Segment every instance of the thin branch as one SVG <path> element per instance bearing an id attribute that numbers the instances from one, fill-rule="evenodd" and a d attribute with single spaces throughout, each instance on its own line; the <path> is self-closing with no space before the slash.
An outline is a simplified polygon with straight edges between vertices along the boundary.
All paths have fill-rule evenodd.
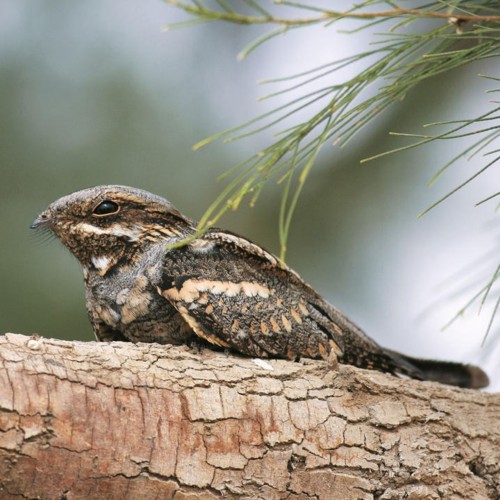
<path id="1" fill-rule="evenodd" d="M 175 0 L 168 0 L 168 3 L 176 7 L 180 8 L 193 15 L 202 17 L 209 21 L 225 21 L 237 24 L 275 24 L 287 26 L 311 25 L 339 19 L 356 19 L 367 20 L 381 18 L 387 19 L 398 18 L 417 17 L 421 19 L 442 19 L 454 24 L 459 25 L 466 22 L 500 22 L 500 16 L 496 15 L 468 14 L 430 11 L 421 9 L 409 9 L 399 8 L 390 10 L 374 12 L 342 11 L 326 11 L 319 16 L 307 18 L 287 18 L 275 17 L 271 15 L 255 16 L 249 16 L 235 12 L 210 10 L 206 8 L 187 4 L 187 3 Z"/>

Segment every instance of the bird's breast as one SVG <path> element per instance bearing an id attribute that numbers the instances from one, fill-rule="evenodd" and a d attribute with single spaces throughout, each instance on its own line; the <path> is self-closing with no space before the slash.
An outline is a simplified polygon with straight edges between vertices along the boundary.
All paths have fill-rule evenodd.
<path id="1" fill-rule="evenodd" d="M 115 277 L 96 279 L 89 279 L 87 283 L 87 308 L 91 314 L 112 328 L 125 327 L 149 314 L 152 303 L 155 299 L 156 292 L 145 274 L 139 274 L 135 276 L 129 276 L 126 280 Z"/>
<path id="2" fill-rule="evenodd" d="M 89 273 L 86 279 L 86 305 L 92 323 L 104 323 L 114 330 L 119 331 L 126 339 L 135 342 L 184 343 L 193 333 L 168 300 L 158 294 L 157 289 L 158 268 L 147 261 L 147 265 L 142 265 L 127 269 L 123 269 L 119 272 L 101 276 L 97 273 Z"/>

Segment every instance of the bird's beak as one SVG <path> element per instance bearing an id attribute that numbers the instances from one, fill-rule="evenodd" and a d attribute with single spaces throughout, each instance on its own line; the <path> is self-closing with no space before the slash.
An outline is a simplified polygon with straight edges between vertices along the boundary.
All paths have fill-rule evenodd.
<path id="1" fill-rule="evenodd" d="M 30 226 L 31 229 L 35 229 L 43 225 L 47 224 L 51 222 L 51 218 L 45 213 L 41 213 L 32 223 Z"/>

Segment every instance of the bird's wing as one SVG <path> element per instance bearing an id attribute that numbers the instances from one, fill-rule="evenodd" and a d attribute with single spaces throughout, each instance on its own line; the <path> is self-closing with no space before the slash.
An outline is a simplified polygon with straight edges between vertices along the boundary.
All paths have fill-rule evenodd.
<path id="1" fill-rule="evenodd" d="M 332 318 L 331 307 L 292 270 L 281 266 L 276 258 L 258 246 L 241 237 L 224 231 L 213 230 L 183 247 L 168 250 L 165 258 L 163 279 L 157 291 L 174 306 L 198 336 L 216 345 L 234 350 L 247 355 L 263 357 L 267 356 L 294 359 L 305 357 L 326 359 L 333 354 L 340 357 L 343 353 L 343 337 L 346 326 Z"/>

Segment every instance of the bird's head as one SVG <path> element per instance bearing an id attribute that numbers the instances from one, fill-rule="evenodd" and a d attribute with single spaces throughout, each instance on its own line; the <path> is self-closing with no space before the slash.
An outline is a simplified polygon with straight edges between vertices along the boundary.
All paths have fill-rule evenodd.
<path id="1" fill-rule="evenodd" d="M 143 190 L 124 186 L 106 185 L 81 190 L 56 200 L 33 221 L 31 228 L 44 228 L 53 232 L 87 269 L 93 268 L 103 275 L 123 258 L 128 258 L 152 244 L 162 241 L 172 242 L 186 237 L 193 229 L 193 222 L 186 218 L 167 200 Z"/>

